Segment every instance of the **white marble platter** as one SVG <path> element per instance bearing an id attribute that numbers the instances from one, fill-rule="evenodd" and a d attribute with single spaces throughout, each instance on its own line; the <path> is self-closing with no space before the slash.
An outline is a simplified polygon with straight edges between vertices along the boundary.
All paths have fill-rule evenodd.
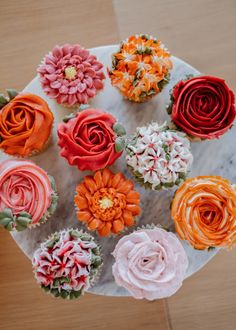
<path id="1" fill-rule="evenodd" d="M 12 234 L 14 239 L 25 254 L 31 259 L 34 251 L 49 234 L 67 227 L 84 228 L 84 225 L 79 223 L 76 218 L 73 200 L 76 185 L 89 172 L 80 172 L 74 167 L 69 166 L 66 160 L 59 156 L 59 148 L 57 144 L 57 125 L 70 110 L 57 105 L 54 101 L 48 98 L 41 89 L 38 76 L 25 87 L 24 91 L 37 94 L 47 101 L 55 117 L 53 136 L 53 141 L 46 151 L 31 159 L 55 178 L 59 194 L 59 203 L 55 213 L 48 222 L 34 229 Z M 105 88 L 93 101 L 91 105 L 112 113 L 126 127 L 127 133 L 133 133 L 136 127 L 144 125 L 151 121 L 155 120 L 161 123 L 169 119 L 165 109 L 169 99 L 169 92 L 174 84 L 188 74 L 200 74 L 197 70 L 176 57 L 172 57 L 174 67 L 171 73 L 171 81 L 164 89 L 161 94 L 146 103 L 137 104 L 124 100 L 117 90 L 111 86 L 109 78 L 106 79 Z M 219 140 L 192 143 L 192 150 L 194 157 L 194 162 L 189 176 L 204 175 L 220 175 L 229 179 L 234 183 L 236 179 L 235 169 L 236 159 L 236 128 L 234 127 Z M 142 213 L 137 222 L 137 226 L 151 223 L 164 225 L 174 231 L 174 227 L 170 215 L 169 205 L 174 191 L 164 191 L 160 192 L 148 191 L 136 185 L 141 195 L 141 201 Z M 93 234 L 102 246 L 104 259 L 104 264 L 99 281 L 89 291 L 98 294 L 114 296 L 128 296 L 129 294 L 126 290 L 117 286 L 114 282 L 111 269 L 112 269 L 113 259 L 111 253 L 120 237 L 100 238 L 95 234 Z M 189 266 L 186 277 L 190 276 L 200 269 L 217 253 L 216 249 L 209 252 L 194 250 L 187 242 L 182 243 L 188 255 L 189 261 Z M 103 63 L 105 68 L 111 63 L 111 54 L 117 50 L 117 46 L 105 46 L 90 50 Z M 123 155 L 110 169 L 123 172 L 126 176 L 131 177 L 126 167 Z M 8 157 L 1 152 L 0 161 Z"/>

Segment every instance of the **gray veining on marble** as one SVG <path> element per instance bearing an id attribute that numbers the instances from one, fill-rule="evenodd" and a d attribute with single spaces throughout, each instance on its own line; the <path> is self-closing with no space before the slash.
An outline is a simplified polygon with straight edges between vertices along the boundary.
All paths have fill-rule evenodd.
<path id="1" fill-rule="evenodd" d="M 57 138 L 56 129 L 57 125 L 70 110 L 59 106 L 45 95 L 41 88 L 37 77 L 23 90 L 34 93 L 44 98 L 48 103 L 55 116 L 53 139 L 52 143 L 45 152 L 31 159 L 55 177 L 59 193 L 59 201 L 57 210 L 48 222 L 34 229 L 12 234 L 14 239 L 27 256 L 31 258 L 34 251 L 44 239 L 53 232 L 69 227 L 85 227 L 76 220 L 73 200 L 75 187 L 88 172 L 80 172 L 74 167 L 69 166 L 66 160 L 59 156 L 59 149 L 57 145 Z M 154 120 L 161 122 L 169 119 L 165 109 L 169 99 L 169 91 L 176 82 L 188 74 L 198 74 L 199 72 L 178 58 L 173 57 L 174 68 L 171 73 L 171 81 L 164 89 L 162 93 L 146 103 L 137 104 L 124 100 L 117 90 L 111 86 L 109 79 L 107 77 L 104 91 L 100 92 L 91 104 L 95 107 L 103 109 L 114 114 L 130 133 L 134 132 L 135 128 Z M 236 152 L 235 135 L 236 129 L 235 127 L 218 140 L 192 143 L 192 149 L 195 160 L 189 176 L 215 174 L 223 176 L 235 182 L 234 167 L 236 163 Z M 141 206 L 143 211 L 137 222 L 137 227 L 149 223 L 162 224 L 173 230 L 173 223 L 170 217 L 169 205 L 174 191 L 150 192 L 136 186 L 141 195 Z M 114 283 L 111 270 L 113 261 L 111 254 L 119 237 L 101 238 L 94 234 L 96 238 L 103 247 L 104 265 L 99 282 L 88 291 L 98 294 L 117 296 L 126 296 L 130 294 L 124 289 L 120 288 Z M 218 251 L 207 252 L 194 250 L 187 242 L 182 243 L 188 255 L 189 265 L 186 278 L 202 268 Z M 116 50 L 117 46 L 98 47 L 91 50 L 105 66 L 111 62 L 110 55 Z M 115 171 L 124 172 L 126 176 L 131 177 L 125 166 L 124 155 L 110 168 Z M 0 161 L 7 157 L 6 155 L 0 154 Z"/>

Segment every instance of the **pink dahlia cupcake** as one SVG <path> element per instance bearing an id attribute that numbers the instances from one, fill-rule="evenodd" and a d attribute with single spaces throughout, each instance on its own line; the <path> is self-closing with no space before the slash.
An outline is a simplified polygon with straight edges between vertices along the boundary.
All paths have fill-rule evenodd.
<path id="1" fill-rule="evenodd" d="M 232 126 L 236 117 L 235 98 L 232 90 L 228 86 L 224 80 L 213 76 L 198 76 L 186 80 L 182 80 L 177 83 L 172 90 L 170 103 L 167 110 L 171 117 L 172 121 L 177 127 L 185 132 L 192 139 L 196 141 L 200 141 L 204 139 L 213 139 L 218 138 L 228 131 Z"/>
<path id="2" fill-rule="evenodd" d="M 44 222 L 52 215 L 56 208 L 58 198 L 54 179 L 46 173 L 46 172 L 31 161 L 11 160 L 7 160 L 0 164 L 0 224 L 10 231 L 14 230 L 21 231 L 27 228 L 31 228 Z"/>
<path id="3" fill-rule="evenodd" d="M 75 114 L 71 115 L 65 119 L 65 122 L 58 125 L 58 135 L 59 139 L 58 144 L 61 148 L 61 156 L 65 157 L 70 165 L 77 166 L 79 170 L 83 171 L 86 170 L 96 171 L 111 165 L 121 156 L 125 143 L 125 130 L 122 125 L 118 123 L 116 119 L 110 114 L 98 109 L 89 108 Z"/>
<path id="4" fill-rule="evenodd" d="M 77 229 L 67 229 L 53 234 L 44 242 L 41 244 L 40 248 L 35 251 L 32 262 L 34 272 L 37 283 L 40 284 L 42 289 L 56 297 L 60 297 L 64 299 L 70 299 L 79 298 L 95 281 L 98 276 L 99 271 L 102 264 L 102 260 L 100 248 L 95 242 L 92 236 Z"/>
<path id="5" fill-rule="evenodd" d="M 56 100 L 56 102 L 70 107 L 88 103 L 90 99 L 94 97 L 99 90 L 103 89 L 103 81 L 105 77 L 102 63 L 97 60 L 96 56 L 91 54 L 87 49 L 83 48 L 78 44 L 73 45 L 65 44 L 66 45 L 54 47 L 50 53 L 46 55 L 37 71 L 40 77 L 40 81 L 43 89 L 48 96 Z"/>
<path id="6" fill-rule="evenodd" d="M 186 271 L 188 267 L 188 259 L 185 250 L 176 236 L 172 233 L 157 227 L 151 229 L 139 229 L 132 233 L 121 238 L 118 242 L 113 253 L 115 261 L 112 268 L 114 277 L 117 284 L 127 289 L 134 298 L 152 300 L 159 299 L 171 296 L 180 288 L 185 277 Z"/>

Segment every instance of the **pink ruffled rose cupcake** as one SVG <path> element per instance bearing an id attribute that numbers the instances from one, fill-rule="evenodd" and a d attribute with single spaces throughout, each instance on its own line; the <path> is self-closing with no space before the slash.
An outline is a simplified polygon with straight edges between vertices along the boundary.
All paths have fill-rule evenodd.
<path id="1" fill-rule="evenodd" d="M 58 198 L 54 178 L 46 174 L 46 172 L 31 161 L 13 160 L 7 160 L 0 164 L 0 225 L 1 225 L 10 231 L 14 230 L 21 231 L 27 228 L 31 228 L 44 222 L 53 214 L 56 208 Z"/>
<path id="2" fill-rule="evenodd" d="M 58 125 L 58 138 L 59 136 L 58 144 L 61 149 L 61 156 L 65 157 L 70 165 L 77 166 L 79 170 L 83 171 L 86 170 L 96 171 L 111 165 L 121 156 L 125 143 L 125 130 L 121 124 L 119 124 L 114 116 L 99 109 L 89 108 L 75 114 L 69 115 L 64 121 L 64 122 Z"/>
<path id="3" fill-rule="evenodd" d="M 70 107 L 88 103 L 90 99 L 94 97 L 99 90 L 103 89 L 104 86 L 103 81 L 105 77 L 103 70 L 103 64 L 97 60 L 96 56 L 91 54 L 88 50 L 82 47 L 78 44 L 72 45 L 66 44 L 62 46 L 55 46 L 51 52 L 45 56 L 42 63 L 37 70 L 40 77 L 40 81 L 43 89 L 48 96 L 56 100 L 57 103 Z"/>
<path id="4" fill-rule="evenodd" d="M 114 278 L 117 284 L 127 289 L 134 298 L 153 300 L 168 297 L 174 294 L 181 286 L 188 267 L 188 259 L 185 250 L 176 236 L 172 233 L 160 228 L 155 227 L 152 229 L 139 229 L 132 233 L 121 238 L 117 244 L 113 253 L 115 258 L 115 262 L 112 268 Z"/>

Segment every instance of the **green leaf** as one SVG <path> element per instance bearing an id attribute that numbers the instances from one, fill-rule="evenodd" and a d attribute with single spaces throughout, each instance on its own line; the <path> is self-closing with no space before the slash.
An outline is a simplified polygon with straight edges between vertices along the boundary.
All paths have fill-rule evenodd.
<path id="1" fill-rule="evenodd" d="M 103 262 L 101 257 L 99 256 L 94 256 L 92 259 L 92 263 L 93 267 L 97 268 L 98 267 L 103 263 L 101 262 Z"/>
<path id="2" fill-rule="evenodd" d="M 4 218 L 1 218 L 0 221 L 0 225 L 4 226 L 4 227 L 8 225 L 9 223 L 13 221 L 12 218 L 6 218 L 8 217 Z"/>
<path id="3" fill-rule="evenodd" d="M 22 217 L 27 218 L 32 220 L 32 218 L 30 214 L 27 212 L 23 211 L 19 213 L 19 216 Z"/>
<path id="4" fill-rule="evenodd" d="M 68 291 L 62 290 L 60 294 L 60 296 L 64 299 L 66 299 L 68 297 L 69 293 Z"/>
<path id="5" fill-rule="evenodd" d="M 12 231 L 14 227 L 13 222 L 12 220 L 11 222 L 7 223 L 9 224 L 4 227 L 9 231 Z"/>
<path id="6" fill-rule="evenodd" d="M 53 281 L 53 286 L 56 287 L 60 287 L 60 278 L 59 280 L 58 278 Z"/>
<path id="7" fill-rule="evenodd" d="M 57 190 L 56 184 L 54 178 L 50 175 L 48 175 L 51 186 L 55 193 Z"/>
<path id="8" fill-rule="evenodd" d="M 15 227 L 17 231 L 22 231 L 26 229 L 27 227 L 18 223 L 16 223 Z"/>
<path id="9" fill-rule="evenodd" d="M 122 151 L 123 149 L 124 151 L 125 145 L 125 139 L 122 137 L 118 137 L 117 139 L 116 137 L 115 144 L 115 151 L 118 153 Z"/>
<path id="10" fill-rule="evenodd" d="M 46 248 L 52 248 L 54 245 L 55 244 L 55 240 L 54 239 L 50 239 L 45 245 Z"/>
<path id="11" fill-rule="evenodd" d="M 71 113 L 67 115 L 66 115 L 64 119 L 63 120 L 64 123 L 66 123 L 70 120 L 76 117 L 76 114 L 72 113 Z"/>
<path id="12" fill-rule="evenodd" d="M 209 247 L 208 247 L 207 251 L 208 249 L 208 253 L 209 252 L 215 249 L 215 247 L 211 246 Z"/>
<path id="13" fill-rule="evenodd" d="M 80 297 L 83 291 L 82 289 L 78 291 L 73 291 L 73 294 L 75 298 L 76 298 Z"/>
<path id="14" fill-rule="evenodd" d="M 27 228 L 29 224 L 31 224 L 32 221 L 33 220 L 26 217 L 18 216 L 16 219 L 16 224 L 21 226 Z"/>
<path id="15" fill-rule="evenodd" d="M 82 234 L 78 231 L 76 230 L 72 230 L 70 231 L 70 235 L 73 239 L 74 237 L 75 239 L 80 237 L 81 235 Z"/>
<path id="16" fill-rule="evenodd" d="M 14 89 L 6 89 L 8 95 L 10 100 L 14 99 L 18 94 L 18 91 Z"/>
<path id="17" fill-rule="evenodd" d="M 4 218 L 7 217 L 13 219 L 13 214 L 11 209 L 9 208 L 5 208 L 0 214 L 0 218 Z"/>
<path id="18" fill-rule="evenodd" d="M 9 102 L 7 98 L 2 94 L 0 94 L 0 104 L 3 106 L 7 104 Z"/>
<path id="19" fill-rule="evenodd" d="M 183 180 L 185 180 L 187 175 L 185 174 L 187 173 L 181 172 L 179 174 L 179 178 Z"/>
<path id="20" fill-rule="evenodd" d="M 57 290 L 59 289 L 51 289 L 51 291 L 50 291 L 55 297 L 59 297 L 60 295 L 59 291 Z"/>
<path id="21" fill-rule="evenodd" d="M 165 183 L 162 185 L 166 188 L 170 188 L 174 187 L 175 183 L 173 182 L 169 182 L 171 183 Z"/>
<path id="22" fill-rule="evenodd" d="M 117 135 L 118 136 L 122 136 L 126 134 L 126 130 L 125 129 L 120 123 L 116 122 L 113 126 L 113 129 Z"/>

